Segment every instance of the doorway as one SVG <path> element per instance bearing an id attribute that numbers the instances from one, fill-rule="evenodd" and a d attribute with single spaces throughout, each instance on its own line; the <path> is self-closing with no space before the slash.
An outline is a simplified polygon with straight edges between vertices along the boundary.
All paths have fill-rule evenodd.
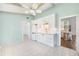
<path id="1" fill-rule="evenodd" d="M 31 39 L 31 31 L 30 26 L 30 22 L 29 22 L 25 20 L 23 21 L 21 21 L 22 34 L 22 40 Z"/>
<path id="2" fill-rule="evenodd" d="M 61 19 L 61 46 L 72 49 L 74 49 L 75 51 L 76 47 L 76 16 L 71 16 L 73 17 L 66 17 Z"/>

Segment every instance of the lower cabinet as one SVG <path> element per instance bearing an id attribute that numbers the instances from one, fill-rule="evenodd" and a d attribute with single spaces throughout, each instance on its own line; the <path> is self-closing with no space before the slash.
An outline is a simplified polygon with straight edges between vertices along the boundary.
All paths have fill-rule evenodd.
<path id="1" fill-rule="evenodd" d="M 54 34 L 32 34 L 32 40 L 35 40 L 41 43 L 51 47 L 54 47 Z"/>

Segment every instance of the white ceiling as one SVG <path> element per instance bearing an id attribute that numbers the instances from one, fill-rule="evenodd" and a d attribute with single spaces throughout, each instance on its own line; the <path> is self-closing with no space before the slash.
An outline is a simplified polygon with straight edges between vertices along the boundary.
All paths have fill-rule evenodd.
<path id="1" fill-rule="evenodd" d="M 36 10 L 37 9 L 43 11 L 49 8 L 54 6 L 56 4 L 48 3 L 18 3 L 20 4 L 16 4 L 20 6 L 20 5 L 24 7 L 25 9 L 26 7 L 26 10 L 30 9 L 34 9 L 34 7 L 35 6 L 37 6 Z M 34 5 L 34 6 L 33 6 L 33 5 Z"/>
<path id="2" fill-rule="evenodd" d="M 0 11 L 5 11 L 18 13 L 22 13 L 27 14 L 36 15 L 40 13 L 44 13 L 42 12 L 50 8 L 55 6 L 55 4 L 49 3 L 2 3 L 4 4 L 0 4 Z"/>

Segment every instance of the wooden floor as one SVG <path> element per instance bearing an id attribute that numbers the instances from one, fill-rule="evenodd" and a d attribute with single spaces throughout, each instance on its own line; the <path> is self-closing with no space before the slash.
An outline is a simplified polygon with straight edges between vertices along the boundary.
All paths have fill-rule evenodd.
<path id="1" fill-rule="evenodd" d="M 64 38 L 61 38 L 61 45 L 64 47 L 71 48 L 69 49 L 74 49 L 75 51 L 76 47 L 76 35 L 73 35 L 72 40 L 66 40 L 65 36 Z"/>

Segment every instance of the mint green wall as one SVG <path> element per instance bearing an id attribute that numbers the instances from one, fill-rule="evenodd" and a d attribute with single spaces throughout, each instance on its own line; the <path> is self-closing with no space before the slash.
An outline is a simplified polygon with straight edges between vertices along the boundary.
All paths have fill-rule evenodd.
<path id="1" fill-rule="evenodd" d="M 36 19 L 46 16 L 50 15 L 51 14 L 56 14 L 56 20 L 55 18 L 56 22 L 55 20 L 56 23 L 55 25 L 57 29 L 59 25 L 59 17 L 61 17 L 73 15 L 79 15 L 79 4 L 75 3 L 64 3 L 62 4 L 58 4 L 54 7 L 50 8 L 42 13 L 42 14 L 37 15 L 35 18 Z M 55 37 L 54 42 L 55 47 L 56 47 L 60 46 L 58 44 L 62 45 L 59 43 L 60 41 L 58 38 L 60 34 L 56 34 L 55 36 L 54 34 L 54 39 Z"/>
<path id="2" fill-rule="evenodd" d="M 60 17 L 66 16 L 79 14 L 79 4 L 77 3 L 65 3 L 61 4 L 57 4 L 56 6 L 49 9 L 45 11 L 41 14 L 40 14 L 35 17 L 36 19 L 42 17 L 46 16 L 50 14 L 54 14 L 53 13 L 58 15 Z"/>
<path id="3" fill-rule="evenodd" d="M 26 15 L 14 14 L 8 13 L 0 12 L 0 44 L 3 45 L 13 44 L 18 43 L 22 41 L 22 36 L 21 32 L 22 34 L 21 29 L 21 20 L 31 20 L 32 18 L 31 16 L 29 19 L 25 18 L 29 15 Z"/>

